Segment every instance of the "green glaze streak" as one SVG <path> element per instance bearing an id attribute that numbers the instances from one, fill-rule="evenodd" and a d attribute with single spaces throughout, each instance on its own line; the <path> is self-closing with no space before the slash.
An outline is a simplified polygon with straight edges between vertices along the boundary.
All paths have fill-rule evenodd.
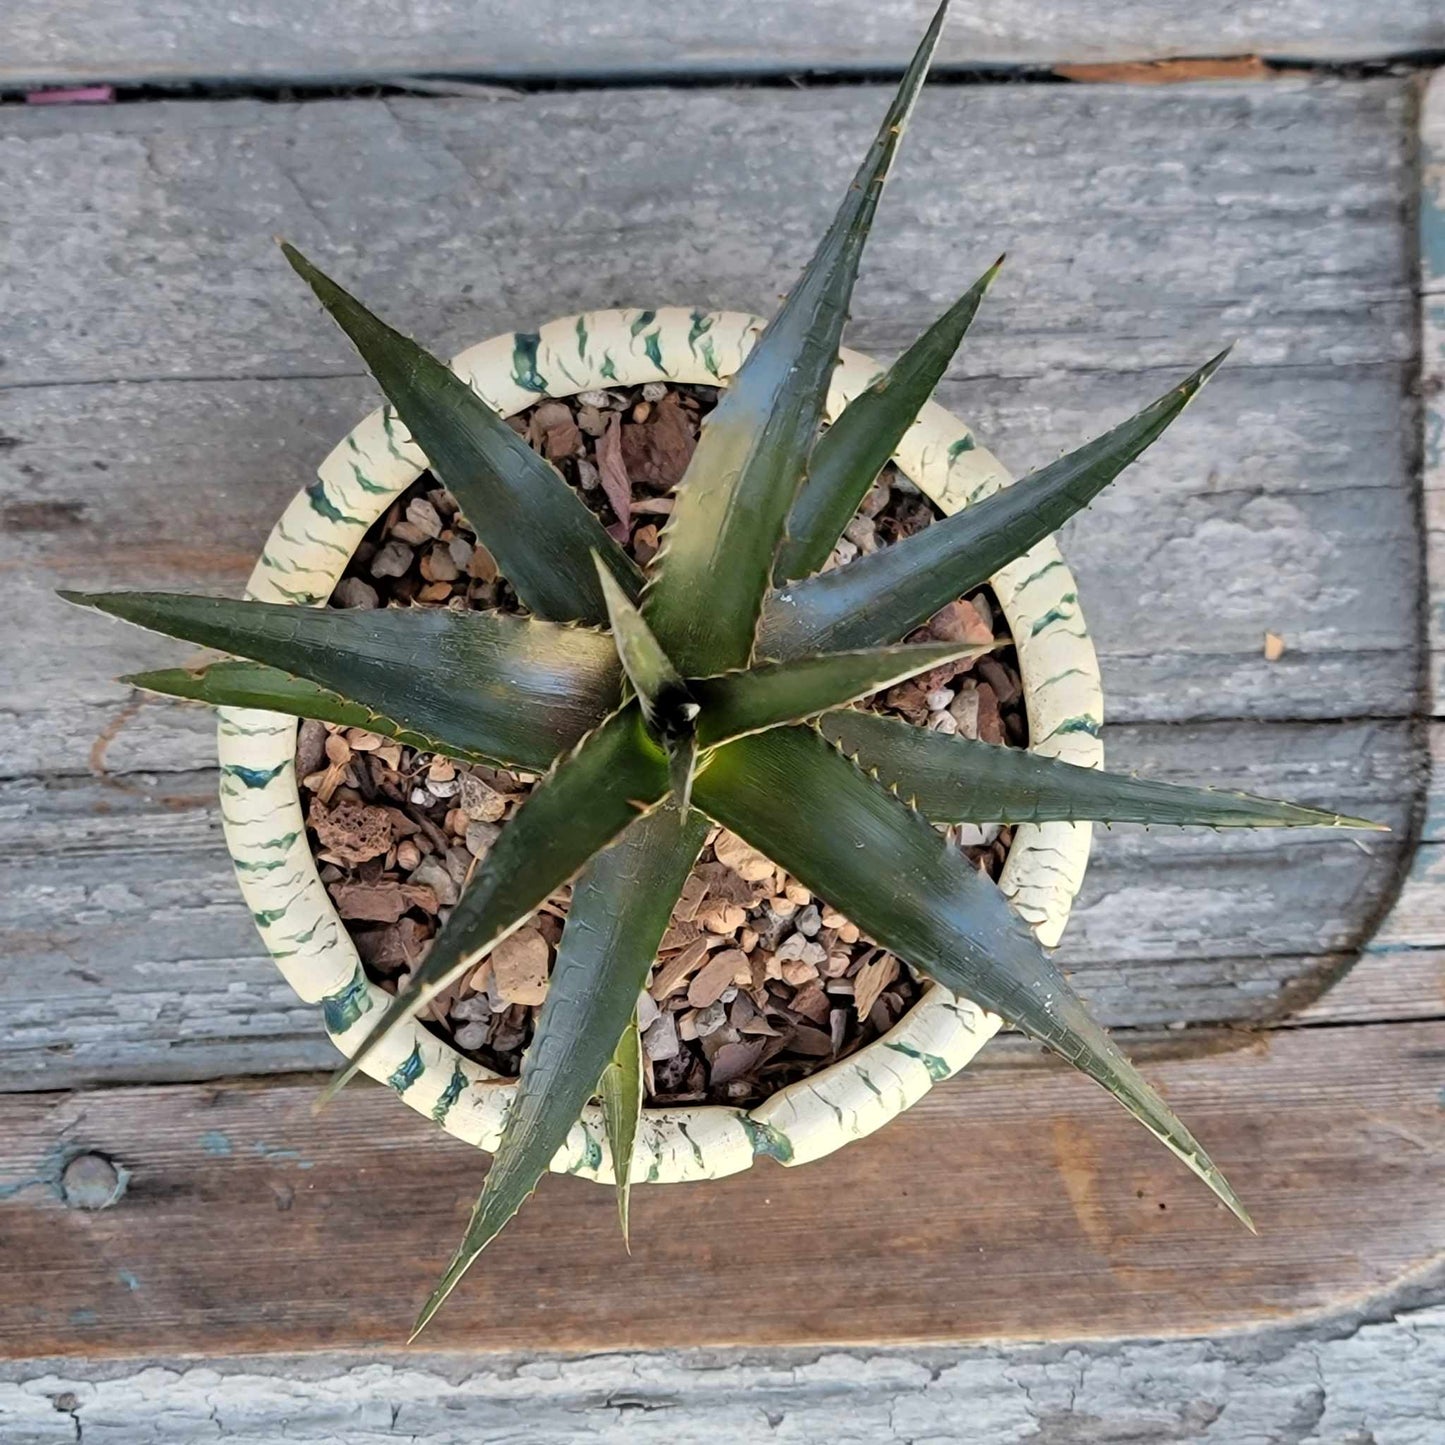
<path id="1" fill-rule="evenodd" d="M 274 860 L 264 861 L 237 859 L 232 860 L 237 871 L 253 873 L 266 873 L 288 866 L 289 860 L 282 858 Z"/>
<path id="2" fill-rule="evenodd" d="M 260 849 L 274 849 L 278 850 L 289 849 L 295 842 L 300 835 L 299 832 L 291 832 L 273 839 L 257 842 L 248 846 Z"/>
<path id="3" fill-rule="evenodd" d="M 327 495 L 324 482 L 319 479 L 304 490 L 311 508 L 327 521 L 336 524 L 345 524 L 366 527 L 365 519 L 355 517 L 341 511 Z"/>
<path id="4" fill-rule="evenodd" d="M 460 1097 L 468 1082 L 459 1062 L 454 1065 L 452 1075 L 431 1111 L 431 1117 L 437 1124 L 443 1124 L 447 1114 Z"/>
<path id="5" fill-rule="evenodd" d="M 382 424 L 387 446 L 394 458 L 412 465 L 410 461 L 401 450 L 395 436 L 395 428 L 397 417 L 394 407 L 388 404 L 381 409 Z"/>
<path id="6" fill-rule="evenodd" d="M 695 357 L 698 355 L 698 343 L 714 325 L 714 317 L 701 310 L 694 310 L 690 315 L 690 327 L 687 340 L 690 350 Z"/>
<path id="7" fill-rule="evenodd" d="M 537 372 L 536 365 L 540 338 L 537 333 L 517 332 L 514 336 L 512 378 L 518 386 L 541 395 L 547 391 L 547 380 Z"/>
<path id="8" fill-rule="evenodd" d="M 365 492 L 375 495 L 392 495 L 393 488 L 372 481 L 357 463 L 352 462 L 351 466 L 354 478 L 358 486 Z"/>
<path id="9" fill-rule="evenodd" d="M 949 465 L 953 464 L 960 455 L 975 449 L 976 444 L 972 435 L 966 435 L 949 446 L 947 454 Z"/>
<path id="10" fill-rule="evenodd" d="M 782 1131 L 743 1113 L 740 1117 L 741 1125 L 748 1136 L 755 1156 L 772 1157 L 785 1165 L 793 1160 L 793 1148 L 790 1141 Z"/>
<path id="11" fill-rule="evenodd" d="M 889 1041 L 884 1044 L 888 1049 L 913 1059 L 923 1064 L 932 1082 L 939 1082 L 948 1078 L 953 1071 L 944 1059 L 934 1054 L 929 1053 L 903 1043 Z"/>
<path id="12" fill-rule="evenodd" d="M 689 1132 L 686 1124 L 679 1120 L 676 1126 L 678 1131 L 687 1142 L 693 1154 L 695 1161 L 700 1168 L 706 1169 L 706 1160 L 702 1148 Z"/>
<path id="13" fill-rule="evenodd" d="M 602 363 L 599 368 L 599 375 L 605 379 L 615 382 L 617 378 L 614 360 L 610 351 L 604 351 Z"/>
<path id="14" fill-rule="evenodd" d="M 711 338 L 705 338 L 702 343 L 701 355 L 705 366 L 709 372 L 720 380 L 722 375 L 713 342 Z"/>
<path id="15" fill-rule="evenodd" d="M 330 1035 L 340 1035 L 351 1029 L 362 1016 L 374 1007 L 362 968 L 358 965 L 350 982 L 337 992 L 323 998 L 322 1003 L 324 1025 Z"/>
<path id="16" fill-rule="evenodd" d="M 1038 691 L 1055 684 L 1070 677 L 1087 675 L 1083 669 L 1075 667 L 1054 675 L 1040 683 Z"/>
<path id="17" fill-rule="evenodd" d="M 579 314 L 576 321 L 575 329 L 577 341 L 577 357 L 585 362 L 588 342 L 588 334 L 584 315 Z"/>
<path id="18" fill-rule="evenodd" d="M 656 314 L 655 310 L 645 310 L 638 313 L 630 325 L 630 333 L 635 338 L 655 320 Z"/>
<path id="19" fill-rule="evenodd" d="M 1037 636 L 1048 627 L 1058 622 L 1074 620 L 1076 614 L 1071 604 L 1076 602 L 1075 594 L 1069 593 L 1060 598 L 1060 602 L 1036 619 L 1030 630 L 1030 637 Z"/>
<path id="20" fill-rule="evenodd" d="M 425 1072 L 418 1041 L 406 1060 L 394 1070 L 387 1080 L 387 1085 L 398 1093 L 403 1093 Z"/>
<path id="21" fill-rule="evenodd" d="M 644 351 L 657 369 L 666 373 L 667 370 L 663 362 L 660 350 L 660 331 L 654 331 L 647 334 L 644 338 Z"/>
<path id="22" fill-rule="evenodd" d="M 1048 573 L 1064 565 L 1062 557 L 1058 557 L 1038 569 L 1018 583 L 1014 590 L 1014 596 L 1019 595 L 1023 590 Z"/>
<path id="23" fill-rule="evenodd" d="M 858 1081 L 882 1102 L 883 1094 L 872 1080 L 870 1075 L 860 1066 L 855 1070 Z"/>

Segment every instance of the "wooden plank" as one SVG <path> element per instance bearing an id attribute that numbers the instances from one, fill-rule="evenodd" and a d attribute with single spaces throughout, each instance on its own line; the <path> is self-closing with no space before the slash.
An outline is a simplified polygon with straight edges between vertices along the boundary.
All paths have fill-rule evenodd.
<path id="1" fill-rule="evenodd" d="M 4 113 L 0 179 L 15 197 L 16 254 L 65 256 L 45 285 L 16 287 L 0 466 L 0 563 L 10 575 L 0 606 L 0 669 L 20 680 L 0 713 L 0 771 L 74 773 L 125 698 L 104 679 L 159 655 L 139 637 L 101 630 L 48 596 L 56 584 L 236 586 L 279 506 L 368 402 L 344 346 L 301 296 L 265 238 L 284 228 L 326 257 L 365 249 L 342 269 L 442 349 L 559 311 L 646 293 L 765 308 L 798 264 L 842 181 L 875 91 L 837 91 L 540 96 L 499 109 L 449 102 L 118 107 L 106 113 Z M 859 343 L 891 354 L 1003 239 L 1015 255 L 942 397 L 970 417 L 1016 470 L 1036 465 L 1128 412 L 1226 335 L 1241 336 L 1234 362 L 1163 443 L 1065 536 L 1102 650 L 1112 718 L 1404 716 L 1413 708 L 1417 651 L 1413 460 L 1402 398 L 1411 351 L 1408 244 L 1397 220 L 1408 190 L 1405 90 L 1386 85 L 1183 88 L 1169 93 L 1031 87 L 942 91 L 927 97 L 857 305 Z M 205 764 L 210 743 L 147 712 L 128 725 L 111 755 L 119 767 L 184 770 Z M 369 156 L 347 191 L 336 184 L 337 150 Z M 1290 643 L 1278 664 L 1261 656 L 1266 628 Z M 1305 170 L 1337 178 L 1330 198 L 1300 181 Z M 40 656 L 24 640 L 38 626 L 54 641 Z M 958 255 L 957 234 L 977 238 L 978 257 Z M 773 139 L 789 123 L 800 128 L 784 154 Z"/>
<path id="2" fill-rule="evenodd" d="M 761 1168 L 698 1188 L 640 1189 L 634 1201 L 634 1254 L 623 1254 L 609 1192 L 576 1179 L 551 1179 L 432 1327 L 433 1348 L 608 1350 L 723 1344 L 831 1344 L 1158 1334 L 1274 1323 L 1346 1305 L 1438 1260 L 1445 1215 L 1438 1165 L 1445 1124 L 1437 1095 L 1445 1024 L 1287 1030 L 1231 1053 L 1155 1065 L 1150 1071 L 1222 1162 L 1256 1214 L 1261 1234 L 1251 1237 L 1093 1085 L 1059 1067 L 981 1071 L 940 1088 L 884 1132 L 798 1172 Z M 355 1088 L 321 1118 L 310 1111 L 316 1087 L 210 1085 L 0 1099 L 0 1235 L 6 1248 L 0 1350 L 12 1357 L 382 1347 L 400 1343 L 414 1307 L 454 1242 L 481 1174 L 480 1161 L 377 1089 Z M 65 1207 L 53 1183 L 74 1151 L 100 1151 L 132 1172 L 124 1197 L 100 1213 Z M 751 1222 L 752 1232 L 718 1234 L 720 1219 Z"/>
<path id="3" fill-rule="evenodd" d="M 969 1445 L 1014 1445 L 1021 1440 L 1065 1439 L 1073 1445 L 1118 1445 L 1122 1441 L 1209 1441 L 1211 1445 L 1280 1445 L 1292 1439 L 1426 1445 L 1445 1431 L 1439 1385 L 1445 1366 L 1445 1308 L 1392 1309 L 1352 1310 L 1323 1326 L 1250 1332 L 1220 1340 L 1077 1341 L 1067 1347 L 996 1345 L 927 1349 L 769 1350 L 765 1358 L 743 1351 L 617 1353 L 533 1361 L 412 1349 L 404 1358 L 346 1355 L 20 1364 L 0 1368 L 0 1424 L 10 1445 L 72 1445 L 78 1436 L 135 1445 L 192 1445 L 201 1438 L 225 1445 L 381 1445 L 402 1430 L 415 1445 L 470 1445 L 479 1440 L 525 1440 L 531 1445 L 633 1445 L 637 1440 L 773 1445 L 780 1439 L 874 1445 L 957 1439 L 958 1421 L 967 1419 Z"/>
<path id="4" fill-rule="evenodd" d="M 220 839 L 213 772 L 0 783 L 0 857 L 8 884 L 0 898 L 0 1009 L 7 1023 L 0 1045 L 0 1089 L 56 1088 L 144 1080 L 158 1081 L 329 1067 L 333 1056 L 314 1010 L 295 999 L 259 948 Z M 1342 834 L 1169 832 L 1122 828 L 1097 834 L 1097 853 L 1059 956 L 1108 1024 L 1132 1026 L 1269 1019 L 1338 973 L 1392 892 L 1401 862 L 1402 836 L 1357 842 Z M 1416 785 L 1412 744 L 1404 724 L 1360 723 L 1331 725 L 1231 724 L 1113 729 L 1110 736 L 1115 766 L 1170 780 L 1188 779 L 1287 795 L 1404 825 Z"/>
<path id="5" fill-rule="evenodd" d="M 50 259 L 11 300 L 5 383 L 352 373 L 352 354 L 277 256 L 270 237 L 281 229 L 446 354 L 489 334 L 594 306 L 683 301 L 769 312 L 804 262 L 887 101 L 884 87 L 550 93 L 503 105 L 427 98 L 275 105 L 245 101 L 6 109 L 0 162 L 14 255 Z M 938 88 L 923 99 L 871 246 L 852 334 L 860 349 L 896 350 L 1006 247 L 1011 258 L 966 350 L 959 377 L 1192 367 L 1221 342 L 1237 339 L 1235 367 L 1341 367 L 1413 360 L 1414 252 L 1398 218 L 1414 185 L 1407 85 L 1382 81 L 1148 88 L 1028 86 Z M 1310 181 L 1314 172 L 1332 176 L 1327 194 Z"/>
<path id="6" fill-rule="evenodd" d="M 933 8 L 930 0 L 798 0 L 758 8 L 737 0 L 682 4 L 643 0 L 610 9 L 557 0 L 523 11 L 500 0 L 438 0 L 407 11 L 322 0 L 286 5 L 277 0 L 254 0 L 241 10 L 184 0 L 141 13 L 117 0 L 15 0 L 7 14 L 7 44 L 0 85 L 116 80 L 163 82 L 204 77 L 246 80 L 305 77 L 357 79 L 431 72 L 513 77 L 755 74 L 900 67 Z M 1445 28 L 1429 0 L 1398 0 L 1376 7 L 1288 0 L 1264 10 L 1223 3 L 1187 4 L 1182 0 L 1129 0 L 1107 7 L 1052 7 L 1039 0 L 1006 0 L 983 14 L 959 7 L 952 17 L 939 51 L 940 66 L 1029 65 L 1171 56 L 1264 55 L 1360 60 L 1445 47 Z"/>
<path id="7" fill-rule="evenodd" d="M 1430 657 L 1428 682 L 1433 716 L 1445 717 L 1445 74 L 1437 72 L 1425 90 L 1420 115 L 1420 197 L 1418 218 L 1420 267 L 1421 394 L 1423 415 L 1421 480 L 1425 529 L 1428 590 L 1426 613 Z"/>

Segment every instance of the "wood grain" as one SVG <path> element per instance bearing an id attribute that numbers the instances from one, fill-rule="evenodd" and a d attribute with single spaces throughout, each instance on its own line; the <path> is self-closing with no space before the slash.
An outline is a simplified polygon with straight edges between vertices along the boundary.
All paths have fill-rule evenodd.
<path id="1" fill-rule="evenodd" d="M 1069 1346 L 1002 1344 L 923 1348 L 717 1350 L 598 1354 L 547 1359 L 410 1350 L 403 1358 L 339 1354 L 0 1365 L 0 1426 L 9 1445 L 72 1445 L 78 1436 L 111 1445 L 192 1445 L 201 1438 L 227 1445 L 394 1445 L 400 1431 L 419 1445 L 470 1445 L 479 1440 L 525 1440 L 530 1445 L 624 1445 L 665 1440 L 675 1445 L 776 1445 L 780 1439 L 847 1445 L 904 1445 L 957 1439 L 958 1421 L 967 1419 L 969 1445 L 1014 1445 L 1023 1440 L 1115 1445 L 1125 1441 L 1260 1445 L 1377 1440 L 1382 1445 L 1433 1445 L 1445 1429 L 1445 1309 L 1386 1303 L 1345 1312 L 1320 1325 L 1242 1332 L 1215 1339 L 1070 1342 Z"/>
<path id="2" fill-rule="evenodd" d="M 18 256 L 53 257 L 42 280 L 14 288 L 0 388 L 6 446 L 0 453 L 0 670 L 17 680 L 0 711 L 0 773 L 76 772 L 126 698 L 107 679 L 158 657 L 157 645 L 69 612 L 49 594 L 59 584 L 236 587 L 278 509 L 371 397 L 346 349 L 276 257 L 268 236 L 283 229 L 439 350 L 579 307 L 650 297 L 768 309 L 804 259 L 883 95 L 876 87 L 789 92 L 617 92 L 537 96 L 502 108 L 453 101 L 179 104 L 0 114 L 0 169 Z M 857 344 L 891 355 L 1006 243 L 1012 259 L 941 393 L 1017 471 L 1040 464 L 1122 417 L 1231 335 L 1236 357 L 1162 443 L 1066 532 L 1117 720 L 1408 716 L 1416 700 L 1418 563 L 1407 386 L 1412 347 L 1411 251 L 1399 220 L 1410 189 L 1407 91 L 1396 83 L 1151 88 L 984 87 L 927 95 L 885 210 L 855 308 Z M 149 709 L 126 726 L 110 753 L 117 768 L 191 769 L 208 761 L 209 742 Z M 1263 660 L 1264 631 L 1286 637 L 1283 659 Z M 340 180 L 335 154 L 365 155 L 367 164 Z M 38 652 L 25 641 L 38 627 L 52 644 Z"/>
<path id="3" fill-rule="evenodd" d="M 634 1201 L 634 1256 L 623 1254 L 609 1192 L 578 1180 L 551 1179 L 433 1327 L 431 1348 L 609 1350 L 713 1344 L 858 1343 L 1161 1334 L 1285 1321 L 1375 1292 L 1437 1258 L 1445 1219 L 1438 1162 L 1445 1132 L 1438 1096 L 1445 1024 L 1283 1031 L 1230 1054 L 1153 1066 L 1150 1072 L 1228 1170 L 1260 1222 L 1257 1239 L 1236 1226 L 1180 1168 L 1088 1083 L 1058 1067 L 988 1070 L 950 1082 L 878 1136 L 798 1172 L 761 1168 L 702 1188 L 639 1189 Z M 355 1088 L 319 1120 L 310 1112 L 315 1087 L 216 1085 L 5 1097 L 0 1103 L 0 1237 L 8 1263 L 0 1293 L 0 1351 L 15 1356 L 385 1347 L 399 1343 L 412 1310 L 454 1242 L 482 1172 L 481 1159 L 398 1108 L 380 1089 Z M 132 1171 L 124 1198 L 100 1213 L 65 1208 L 51 1181 L 78 1150 L 99 1150 Z M 989 1159 L 989 1178 L 960 1178 L 939 1165 L 953 1156 Z M 820 1252 L 849 1267 L 818 1268 Z"/>
<path id="4" fill-rule="evenodd" d="M 334 1056 L 314 1010 L 295 999 L 260 949 L 220 838 L 213 771 L 0 782 L 0 861 L 8 884 L 0 895 L 0 1008 L 8 1023 L 0 1039 L 0 1089 L 55 1088 L 331 1067 Z M 1152 831 L 1123 827 L 1098 833 L 1094 860 L 1059 957 L 1108 1024 L 1129 1026 L 1263 1020 L 1317 991 L 1367 937 L 1401 866 L 1401 835 L 1357 839 L 1331 832 Z M 1285 795 L 1404 826 L 1418 782 L 1411 734 L 1403 723 L 1243 724 L 1112 728 L 1113 765 L 1153 776 Z"/>
<path id="5" fill-rule="evenodd" d="M 760 8 L 738 0 L 639 0 L 611 9 L 553 0 L 523 12 L 501 0 L 437 0 L 402 11 L 374 0 L 349 5 L 341 0 L 250 0 L 242 9 L 181 0 L 140 12 L 118 0 L 12 0 L 0 84 L 122 80 L 369 78 L 431 72 L 513 77 L 751 74 L 902 66 L 933 8 L 930 0 L 793 0 Z M 1028 65 L 1189 55 L 1267 55 L 1345 60 L 1414 52 L 1445 46 L 1445 27 L 1428 0 L 1394 0 L 1387 6 L 1360 7 L 1343 0 L 1288 0 L 1265 9 L 1178 0 L 1128 0 L 1106 7 L 1053 7 L 1040 0 L 1004 0 L 984 13 L 958 6 L 940 44 L 939 66 Z"/>

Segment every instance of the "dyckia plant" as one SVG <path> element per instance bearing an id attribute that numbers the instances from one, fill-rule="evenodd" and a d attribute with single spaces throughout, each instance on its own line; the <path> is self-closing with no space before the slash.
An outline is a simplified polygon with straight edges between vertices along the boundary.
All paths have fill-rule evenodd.
<path id="1" fill-rule="evenodd" d="M 641 570 L 555 471 L 448 367 L 380 320 L 288 246 L 285 255 L 344 330 L 530 615 L 415 608 L 356 613 L 153 593 L 71 597 L 126 620 L 245 659 L 130 679 L 156 692 L 361 726 L 425 749 L 544 775 L 491 848 L 423 962 L 330 1087 L 345 1084 L 380 1041 L 571 881 L 571 904 L 551 980 L 497 1152 L 461 1247 L 422 1312 L 419 1329 L 530 1193 L 590 1098 L 602 1096 L 623 1210 L 642 1090 L 635 1006 L 679 892 L 714 821 L 734 831 L 921 973 L 983 1005 L 1099 1082 L 1248 1223 L 1244 1207 L 1203 1149 L 1100 1028 L 1000 890 L 934 825 L 1072 820 L 1220 826 L 1370 825 L 1286 803 L 1113 776 L 1019 751 L 922 730 L 849 706 L 881 688 L 969 654 L 956 644 L 899 645 L 899 639 L 1060 527 L 1164 431 L 1221 362 L 1218 356 L 1124 424 L 1010 488 L 890 547 L 822 572 L 840 534 L 946 367 L 995 272 L 991 270 L 820 436 L 824 404 L 864 240 L 943 21 L 939 10 L 817 252 L 708 417 L 650 568 Z"/>

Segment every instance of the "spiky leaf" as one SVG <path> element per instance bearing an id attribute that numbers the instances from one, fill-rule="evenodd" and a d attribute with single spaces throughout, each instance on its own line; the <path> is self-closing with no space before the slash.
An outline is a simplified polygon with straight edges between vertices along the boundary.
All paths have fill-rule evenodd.
<path id="1" fill-rule="evenodd" d="M 701 676 L 745 665 L 751 659 L 758 618 L 786 518 L 816 436 L 862 250 L 886 176 L 934 50 L 948 4 L 944 0 L 906 72 L 881 127 L 840 208 L 811 261 L 710 415 L 677 493 L 643 604 L 648 621 L 684 676 Z"/>
<path id="2" fill-rule="evenodd" d="M 668 785 L 666 758 L 647 733 L 639 709 L 631 703 L 600 726 L 537 785 L 499 835 L 419 968 L 325 1091 L 328 1098 L 344 1085 L 388 1034 L 521 923 L 642 813 L 664 798 Z M 596 1073 L 585 1082 L 588 1093 L 596 1086 Z M 616 1036 L 605 1041 L 604 1060 Z"/>
<path id="3" fill-rule="evenodd" d="M 690 697 L 687 686 L 638 610 L 598 558 L 596 564 L 608 613 L 608 620 L 619 659 L 649 724 L 662 737 L 690 731 L 698 708 Z"/>
<path id="4" fill-rule="evenodd" d="M 630 1251 L 630 1204 L 631 1170 L 637 1130 L 643 1103 L 643 1069 L 640 1033 L 635 1009 L 599 1082 L 599 1096 L 613 1169 L 620 1224 L 625 1244 Z"/>
<path id="5" fill-rule="evenodd" d="M 616 843 L 593 860 L 574 886 L 568 917 L 532 1045 L 524 1053 L 517 1093 L 510 1107 L 503 1136 L 463 1242 L 417 1320 L 416 1331 L 423 1329 L 469 1266 L 530 1195 L 597 1084 L 633 1011 L 681 888 L 706 837 L 709 825 L 696 813 L 686 822 L 670 804 L 633 823 Z"/>
<path id="6" fill-rule="evenodd" d="M 782 663 L 761 663 L 749 669 L 693 682 L 691 691 L 702 708 L 698 721 L 699 744 L 709 748 L 743 735 L 806 719 L 881 690 L 920 673 L 965 658 L 975 658 L 991 649 L 954 643 L 904 645 L 829 654 Z"/>
<path id="7" fill-rule="evenodd" d="M 388 326 L 290 245 L 282 243 L 286 258 L 345 332 L 441 480 L 460 503 L 463 513 L 523 602 L 540 618 L 600 625 L 607 616 L 590 554 L 599 553 L 615 577 L 635 597 L 641 589 L 641 572 L 557 472 L 535 452 L 450 368 L 410 339 Z"/>
<path id="8" fill-rule="evenodd" d="M 1192 1136 L 1099 1027 L 1000 891 L 925 820 L 860 771 L 811 728 L 786 728 L 747 737 L 720 749 L 696 782 L 696 805 L 792 873 L 816 894 L 840 905 L 863 931 L 935 980 L 989 1008 L 1094 1078 L 1205 1181 L 1246 1224 L 1249 1218 L 1229 1185 Z"/>
<path id="9" fill-rule="evenodd" d="M 885 374 L 855 398 L 814 446 L 807 465 L 807 475 L 787 519 L 787 531 L 773 574 L 778 581 L 804 577 L 822 568 L 868 490 L 935 389 L 973 319 L 982 298 L 1003 263 L 1002 257 L 916 341 Z"/>
<path id="10" fill-rule="evenodd" d="M 252 708 L 363 729 L 422 751 L 441 754 L 468 763 L 495 763 L 507 761 L 417 731 L 306 680 L 255 662 L 218 662 L 197 670 L 175 668 L 124 676 L 117 680 L 147 691 L 219 707 Z M 558 752 L 567 745 L 560 742 Z"/>
<path id="11" fill-rule="evenodd" d="M 1084 768 L 1031 752 L 932 732 L 872 713 L 849 709 L 830 713 L 818 721 L 822 735 L 934 822 L 1015 823 L 1062 820 L 1173 826 L 1248 827 L 1293 827 L 1316 826 L 1381 830 L 1382 824 L 1242 793 L 1182 786 Z"/>
<path id="12" fill-rule="evenodd" d="M 495 613 L 426 609 L 336 610 L 162 593 L 62 594 L 63 598 L 167 635 L 244 657 L 304 678 L 425 737 L 528 771 L 544 771 L 558 755 L 596 725 L 619 700 L 620 675 L 611 641 L 602 633 Z"/>
<path id="13" fill-rule="evenodd" d="M 1166 429 L 1224 359 L 1223 352 L 1135 417 L 1014 485 L 896 543 L 835 570 L 782 588 L 770 597 L 763 615 L 758 651 L 762 657 L 783 658 L 894 641 L 1058 529 L 1069 517 L 1086 505 Z"/>

